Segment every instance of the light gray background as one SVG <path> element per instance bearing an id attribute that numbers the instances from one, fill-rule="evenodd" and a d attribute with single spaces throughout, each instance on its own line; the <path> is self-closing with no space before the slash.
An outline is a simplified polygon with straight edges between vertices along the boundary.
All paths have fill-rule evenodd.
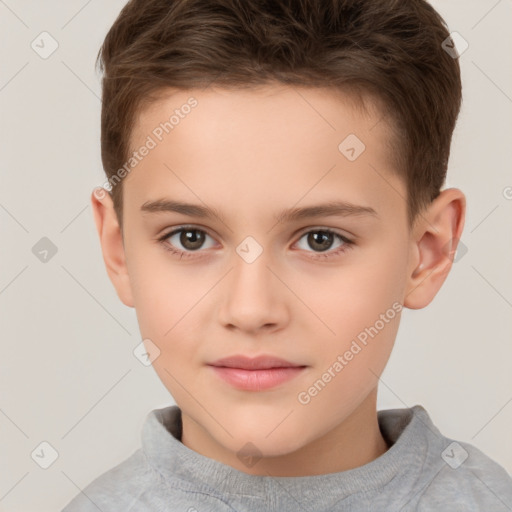
<path id="1" fill-rule="evenodd" d="M 105 182 L 100 159 L 100 78 L 94 71 L 94 60 L 103 39 L 125 1 L 73 0 L 61 1 L 0 0 L 0 44 L 1 166 L 0 211 L 2 242 L 0 273 L 0 302 L 2 313 L 0 372 L 0 511 L 58 511 L 96 476 L 127 458 L 140 444 L 140 429 L 148 411 L 174 403 L 150 366 L 145 368 L 131 352 L 141 341 L 134 311 L 120 303 L 104 267 L 89 200 L 92 189 Z M 462 242 L 467 248 L 431 305 L 420 311 L 404 310 L 396 345 L 380 385 L 379 408 L 404 407 L 422 403 L 444 435 L 474 444 L 512 473 L 512 320 L 511 221 L 512 203 L 511 148 L 512 68 L 510 64 L 512 0 L 433 1 L 451 28 L 466 39 L 470 46 L 461 56 L 465 100 L 454 136 L 447 186 L 460 187 L 467 195 L 468 207 Z M 30 46 L 42 31 L 48 31 L 60 46 L 48 59 L 42 59 Z M 60 455 L 48 469 L 42 469 L 30 456 L 43 440 L 51 444 Z M 42 237 L 48 237 L 59 251 L 44 264 L 31 251 Z"/>

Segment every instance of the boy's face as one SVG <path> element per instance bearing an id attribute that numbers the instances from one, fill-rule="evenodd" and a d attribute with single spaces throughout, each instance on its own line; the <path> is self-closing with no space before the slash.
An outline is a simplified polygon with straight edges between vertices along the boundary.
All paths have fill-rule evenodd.
<path id="1" fill-rule="evenodd" d="M 389 128 L 376 111 L 365 116 L 339 97 L 318 89 L 271 87 L 258 91 L 199 90 L 173 92 L 141 113 L 132 136 L 132 150 L 154 145 L 123 181 L 124 249 L 118 247 L 116 288 L 125 305 L 135 306 L 142 336 L 161 350 L 152 365 L 183 412 L 184 443 L 198 451 L 248 472 L 259 473 L 264 464 L 248 467 L 235 455 L 242 449 L 270 457 L 287 455 L 317 444 L 357 416 L 360 424 L 375 422 L 376 385 L 391 352 L 399 324 L 401 305 L 408 306 L 406 296 L 417 284 L 410 279 L 419 260 L 406 220 L 406 185 L 392 173 L 388 143 Z M 216 360 L 236 355 L 272 355 L 304 368 L 287 372 L 288 379 L 276 384 L 262 380 L 265 389 L 243 389 L 227 381 L 211 366 Z M 275 220 L 285 211 L 342 202 L 375 211 L 311 216 Z M 187 203 L 215 210 L 223 219 L 173 211 L 147 211 L 142 208 L 157 200 Z M 173 128 L 167 134 L 160 126 L 177 110 Z M 187 253 L 182 257 L 165 249 L 170 246 Z M 113 220 L 110 197 L 103 199 Z M 192 96 L 198 105 L 182 108 Z M 185 230 L 170 236 L 171 231 L 185 226 Z"/>

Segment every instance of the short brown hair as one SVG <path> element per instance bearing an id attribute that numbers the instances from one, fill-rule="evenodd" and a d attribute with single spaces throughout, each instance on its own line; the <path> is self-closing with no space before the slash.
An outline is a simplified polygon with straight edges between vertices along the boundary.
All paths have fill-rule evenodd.
<path id="1" fill-rule="evenodd" d="M 129 158 L 130 140 L 137 114 L 167 88 L 189 89 L 206 87 L 214 81 L 222 87 L 247 88 L 273 83 L 331 88 L 377 99 L 383 115 L 390 116 L 393 136 L 395 172 L 404 179 L 407 189 L 407 213 L 410 227 L 419 212 L 438 196 L 445 180 L 453 130 L 459 113 L 462 97 L 459 61 L 444 51 L 442 44 L 449 36 L 446 23 L 430 4 L 422 0 L 130 0 L 124 7 L 107 34 L 97 57 L 102 73 L 101 152 L 103 166 L 109 181 Z M 119 222 L 122 227 L 122 187 L 121 183 L 110 190 Z"/>

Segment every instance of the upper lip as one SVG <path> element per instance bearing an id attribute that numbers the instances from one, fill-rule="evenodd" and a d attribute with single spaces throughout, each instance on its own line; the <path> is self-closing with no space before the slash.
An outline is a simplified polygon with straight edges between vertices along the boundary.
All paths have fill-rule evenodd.
<path id="1" fill-rule="evenodd" d="M 220 359 L 210 364 L 211 366 L 222 367 L 237 368 L 251 370 L 257 370 L 274 368 L 295 367 L 299 367 L 306 366 L 290 362 L 275 356 L 267 355 L 263 355 L 253 358 L 242 355 L 236 355 Z"/>

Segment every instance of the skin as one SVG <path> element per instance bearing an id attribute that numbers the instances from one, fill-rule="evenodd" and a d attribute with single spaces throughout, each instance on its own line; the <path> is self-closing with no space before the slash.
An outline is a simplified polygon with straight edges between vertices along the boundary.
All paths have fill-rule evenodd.
<path id="1" fill-rule="evenodd" d="M 140 113 L 132 135 L 132 148 L 138 148 L 161 122 L 193 96 L 199 103 L 123 180 L 123 228 L 122 233 L 109 195 L 90 197 L 107 271 L 122 303 L 135 308 L 143 340 L 150 339 L 161 351 L 152 365 L 182 411 L 184 446 L 248 474 L 280 476 L 318 475 L 348 470 L 370 462 L 389 449 L 378 428 L 376 402 L 378 381 L 393 348 L 401 314 L 396 314 L 307 404 L 299 403 L 298 394 L 308 390 L 351 345 L 352 341 L 395 303 L 414 310 L 427 306 L 441 287 L 453 264 L 448 252 L 454 253 L 463 229 L 466 201 L 460 189 L 445 189 L 409 230 L 406 222 L 405 183 L 394 174 L 390 156 L 390 128 L 374 106 L 365 113 L 344 96 L 319 89 L 270 86 L 249 91 L 216 89 L 173 91 Z M 261 392 L 237 390 L 217 377 L 206 363 L 235 354 L 254 356 L 268 353 L 307 367 L 302 374 L 275 388 Z M 378 215 L 328 216 L 276 223 L 274 215 L 286 209 L 324 203 L 336 199 L 374 208 Z M 225 219 L 191 217 L 177 212 L 142 213 L 141 206 L 147 201 L 168 198 L 215 208 Z M 205 232 L 203 245 L 180 244 L 180 233 L 162 242 L 157 238 L 185 224 Z M 337 147 L 352 132 L 367 146 L 355 161 L 349 161 Z M 249 265 L 235 250 L 247 236 L 253 237 L 264 252 Z M 333 254 L 345 242 L 334 236 L 318 246 L 306 235 L 330 228 L 355 243 L 343 252 Z M 248 466 L 236 454 L 245 446 L 258 461 Z M 165 245 L 190 253 L 190 258 L 181 258 L 164 249 Z M 328 260 L 318 255 L 332 253 Z"/>

